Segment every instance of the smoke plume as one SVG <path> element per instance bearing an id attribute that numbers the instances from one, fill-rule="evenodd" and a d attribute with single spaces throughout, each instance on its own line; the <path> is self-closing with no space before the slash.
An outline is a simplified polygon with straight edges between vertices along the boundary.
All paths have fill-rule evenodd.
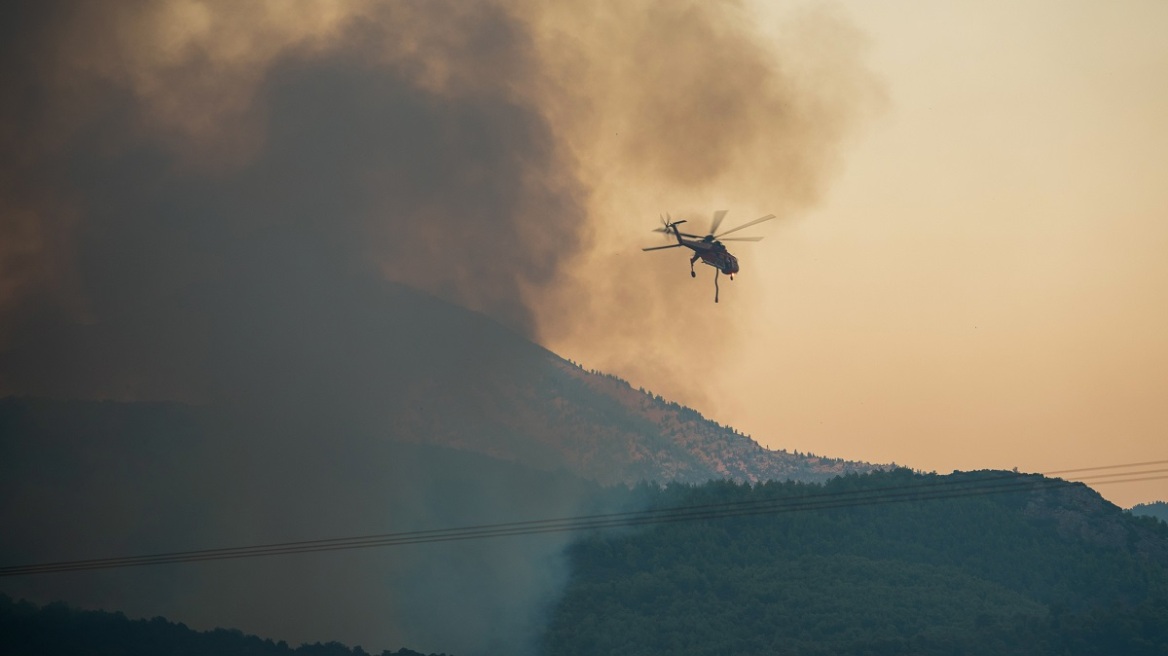
<path id="1" fill-rule="evenodd" d="M 862 38 L 832 14 L 813 11 L 788 16 L 778 43 L 764 39 L 746 9 L 734 3 L 664 1 L 565 3 L 410 0 L 390 2 L 174 0 L 165 2 L 10 4 L 3 9 L 0 66 L 5 82 L 0 101 L 0 394 L 65 398 L 176 401 L 288 412 L 291 438 L 310 444 L 313 426 L 351 415 L 350 427 L 375 435 L 393 431 L 392 419 L 377 414 L 379 399 L 410 382 L 369 354 L 411 346 L 380 332 L 386 281 L 403 283 L 488 315 L 522 334 L 633 376 L 668 378 L 682 370 L 673 353 L 698 344 L 716 358 L 733 322 L 709 312 L 707 294 L 676 284 L 686 265 L 679 255 L 640 254 L 661 211 L 703 227 L 713 209 L 732 208 L 731 223 L 773 212 L 788 218 L 817 199 L 839 159 L 840 145 L 877 93 L 862 63 Z M 551 598 L 560 573 L 515 569 L 532 559 L 512 555 L 492 579 L 525 588 L 510 598 L 527 609 Z M 482 593 L 484 582 L 446 581 L 431 587 L 468 600 L 458 614 L 464 627 L 497 625 L 498 601 Z M 439 613 L 426 628 L 390 627 L 395 638 L 447 636 Z M 507 625 L 525 636 L 494 639 L 491 648 L 525 650 L 536 627 Z M 417 517 L 429 513 L 404 490 L 394 506 Z M 460 375 L 508 365 L 483 355 Z M 701 392 L 679 383 L 660 386 L 692 402 Z M 402 609 L 414 586 L 386 591 Z M 474 630 L 448 649 L 472 650 Z M 670 337 L 663 325 L 687 327 Z"/>
<path id="2" fill-rule="evenodd" d="M 750 323 L 751 305 L 776 290 L 753 286 L 752 268 L 798 216 L 818 200 L 841 163 L 842 151 L 857 124 L 880 106 L 883 92 L 863 61 L 866 39 L 838 15 L 823 8 L 805 7 L 761 17 L 736 3 L 632 2 L 559 6 L 547 12 L 543 51 L 557 80 L 570 81 L 548 96 L 547 109 L 579 160 L 578 175 L 590 191 L 588 204 L 590 248 L 567 261 L 565 279 L 544 302 L 559 309 L 540 314 L 541 334 L 548 343 L 592 365 L 642 381 L 670 397 L 711 411 L 702 388 L 717 374 L 709 365 L 732 355 L 739 340 L 736 325 Z M 688 221 L 687 230 L 703 235 L 718 209 L 730 210 L 722 231 L 772 212 L 780 218 L 739 235 L 768 235 L 768 243 L 732 245 L 742 264 L 742 276 L 731 285 L 723 276 L 721 305 L 713 305 L 712 270 L 699 264 L 697 284 L 687 276 L 689 250 L 642 253 L 640 247 L 669 243 L 651 232 L 663 212 Z M 757 28 L 767 19 L 776 22 L 773 31 Z"/>

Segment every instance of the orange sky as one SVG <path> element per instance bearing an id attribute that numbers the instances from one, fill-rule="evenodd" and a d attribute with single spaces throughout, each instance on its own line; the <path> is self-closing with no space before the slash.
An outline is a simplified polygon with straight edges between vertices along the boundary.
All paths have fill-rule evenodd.
<path id="1" fill-rule="evenodd" d="M 993 467 L 1045 471 L 1166 459 L 1168 428 L 1168 74 L 1168 5 L 1160 2 L 903 2 L 763 3 L 755 11 L 760 35 L 801 79 L 826 66 L 829 84 L 852 84 L 831 39 L 841 38 L 870 75 L 860 81 L 862 102 L 818 197 L 792 208 L 767 188 L 772 168 L 739 166 L 713 184 L 679 187 L 629 184 L 628 176 L 596 183 L 593 212 L 610 217 L 591 257 L 574 275 L 586 286 L 595 266 L 623 266 L 621 285 L 603 290 L 619 311 L 636 314 L 665 294 L 676 306 L 654 316 L 653 344 L 622 333 L 609 307 L 594 312 L 605 318 L 545 340 L 558 352 L 689 404 L 772 447 L 942 471 Z M 767 235 L 761 244 L 736 244 L 743 272 L 735 282 L 722 281 L 722 303 L 713 305 L 709 267 L 691 282 L 685 257 L 676 251 L 641 254 L 638 248 L 659 243 L 650 232 L 660 210 L 688 216 L 701 228 L 714 209 L 730 209 L 725 228 L 775 210 L 782 219 L 742 233 Z M 1168 481 L 1099 486 L 1100 493 L 1122 505 L 1168 497 Z"/>

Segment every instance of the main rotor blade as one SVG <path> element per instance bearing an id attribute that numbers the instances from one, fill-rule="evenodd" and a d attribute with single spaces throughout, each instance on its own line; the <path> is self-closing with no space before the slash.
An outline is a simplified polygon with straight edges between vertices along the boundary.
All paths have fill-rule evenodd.
<path id="1" fill-rule="evenodd" d="M 670 248 L 674 248 L 682 246 L 682 244 L 673 244 L 665 246 L 653 247 L 642 248 L 643 251 L 650 251 L 666 249 Z"/>
<path id="2" fill-rule="evenodd" d="M 761 236 L 756 236 L 754 237 L 731 237 L 723 239 L 722 241 L 733 241 L 756 242 L 761 240 L 764 238 Z"/>
<path id="3" fill-rule="evenodd" d="M 708 234 L 712 235 L 716 233 L 719 227 L 728 211 L 726 210 L 717 210 L 714 214 Z"/>
<path id="4" fill-rule="evenodd" d="M 720 238 L 720 237 L 757 224 L 776 218 L 776 215 L 770 214 L 741 225 L 732 229 L 715 236 L 715 238 Z"/>
<path id="5" fill-rule="evenodd" d="M 680 232 L 676 233 L 682 236 L 699 239 L 703 238 L 706 235 L 697 235 L 689 233 Z M 656 228 L 651 231 L 673 235 L 674 234 L 672 229 L 668 230 L 664 228 Z"/>

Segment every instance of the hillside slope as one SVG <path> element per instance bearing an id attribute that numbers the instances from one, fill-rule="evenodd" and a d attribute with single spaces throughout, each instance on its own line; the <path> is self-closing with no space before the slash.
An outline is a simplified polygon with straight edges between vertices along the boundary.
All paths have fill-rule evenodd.
<path id="1" fill-rule="evenodd" d="M 616 377 L 585 370 L 548 352 L 516 380 L 496 380 L 455 400 L 440 385 L 414 388 L 409 405 L 412 439 L 478 452 L 546 469 L 562 468 L 603 484 L 648 482 L 702 482 L 713 479 L 729 479 L 747 482 L 770 480 L 822 481 L 845 473 L 873 471 L 876 465 L 766 449 L 747 436 L 709 420 L 696 411 L 641 390 Z"/>

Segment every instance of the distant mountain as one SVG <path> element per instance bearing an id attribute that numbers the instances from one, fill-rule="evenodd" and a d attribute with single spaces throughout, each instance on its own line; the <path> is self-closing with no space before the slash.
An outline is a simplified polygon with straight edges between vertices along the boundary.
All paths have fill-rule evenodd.
<path id="1" fill-rule="evenodd" d="M 1168 523 L 1168 502 L 1158 501 L 1149 503 L 1137 504 L 1130 509 L 1131 513 L 1136 516 L 1145 516 L 1155 518 Z"/>
<path id="2" fill-rule="evenodd" d="M 533 358 L 528 369 L 509 379 L 498 379 L 462 398 L 454 398 L 439 385 L 416 388 L 410 399 L 412 438 L 548 469 L 564 469 L 605 484 L 646 481 L 698 483 L 716 478 L 749 482 L 773 480 L 823 481 L 841 474 L 877 470 L 872 464 L 767 449 L 732 428 L 706 419 L 699 412 L 631 386 L 619 378 L 583 368 L 546 351 Z"/>

